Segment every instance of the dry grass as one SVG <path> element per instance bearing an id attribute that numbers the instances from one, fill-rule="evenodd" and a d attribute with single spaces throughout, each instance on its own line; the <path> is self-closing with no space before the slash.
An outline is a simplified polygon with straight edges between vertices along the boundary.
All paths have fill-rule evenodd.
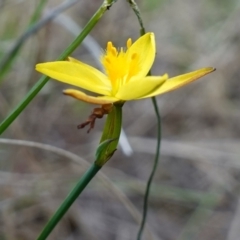
<path id="1" fill-rule="evenodd" d="M 139 2 L 147 30 L 155 32 L 158 52 L 152 74 L 162 74 L 166 72 L 171 76 L 206 66 L 213 66 L 217 68 L 216 72 L 193 84 L 164 96 L 157 97 L 163 121 L 163 138 L 161 162 L 152 189 L 146 239 L 187 240 L 238 240 L 240 216 L 239 209 L 240 144 L 239 105 L 240 101 L 239 66 L 240 47 L 239 3 L 233 0 L 229 1 L 206 0 L 200 1 L 164 1 L 151 0 Z M 60 91 L 66 86 L 51 80 L 34 100 L 2 136 L 6 138 L 25 140 L 19 142 L 0 140 L 0 239 L 34 239 L 54 211 L 86 168 L 93 158 L 104 120 L 98 121 L 95 129 L 88 135 L 85 130 L 76 130 L 76 126 L 87 118 L 93 107 L 63 96 Z M 144 187 L 152 165 L 156 142 L 156 120 L 153 108 L 150 100 L 128 102 L 124 107 L 124 128 L 134 152 L 130 157 L 125 156 L 120 149 L 99 176 L 90 185 L 74 205 L 49 239 L 105 239 L 126 240 L 135 238 L 142 206 Z M 3 120 L 9 112 L 24 96 L 40 75 L 34 71 L 35 63 L 55 59 L 74 38 L 74 26 L 83 27 L 97 8 L 99 2 L 93 1 L 81 1 L 60 15 L 58 19 L 45 25 L 40 31 L 29 38 L 10 70 L 1 83 L 0 98 L 0 116 Z M 138 34 L 137 20 L 126 2 L 119 0 L 107 13 L 90 35 L 102 49 L 109 39 L 119 46 L 123 46 L 128 37 L 137 38 Z M 25 30 L 30 17 L 38 1 L 2 0 L 0 4 L 0 57 L 2 58 Z M 74 56 L 97 67 L 96 58 L 89 49 L 89 40 L 75 51 Z M 49 0 L 44 14 L 62 2 Z M 34 142 L 46 144 L 38 145 Z"/>

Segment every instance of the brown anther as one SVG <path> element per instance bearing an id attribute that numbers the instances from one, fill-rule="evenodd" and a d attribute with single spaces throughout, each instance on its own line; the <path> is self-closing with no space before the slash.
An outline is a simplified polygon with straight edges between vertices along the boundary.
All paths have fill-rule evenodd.
<path id="1" fill-rule="evenodd" d="M 92 113 L 87 120 L 83 123 L 78 125 L 78 129 L 81 129 L 88 125 L 90 125 L 90 126 L 87 132 L 88 133 L 94 128 L 96 119 L 98 118 L 101 119 L 104 115 L 109 113 L 110 112 L 112 108 L 112 104 L 104 104 L 106 105 L 102 105 L 101 108 L 94 108 L 94 109 Z"/>

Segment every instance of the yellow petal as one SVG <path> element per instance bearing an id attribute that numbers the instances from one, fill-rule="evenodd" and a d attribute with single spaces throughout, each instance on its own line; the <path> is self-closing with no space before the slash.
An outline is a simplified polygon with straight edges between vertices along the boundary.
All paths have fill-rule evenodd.
<path id="1" fill-rule="evenodd" d="M 203 68 L 192 72 L 174 77 L 169 79 L 159 88 L 152 93 L 144 97 L 150 97 L 155 96 L 171 91 L 179 88 L 204 76 L 216 70 L 214 69 L 216 68 L 209 67 L 207 68 Z"/>
<path id="2" fill-rule="evenodd" d="M 78 90 L 72 89 L 67 89 L 63 91 L 63 93 L 77 99 L 88 103 L 102 105 L 111 103 L 119 101 L 119 99 L 113 97 L 107 96 L 102 96 L 96 97 L 90 96 Z"/>
<path id="3" fill-rule="evenodd" d="M 111 83 L 109 79 L 106 75 L 94 68 L 89 65 L 86 64 L 80 61 L 79 60 L 72 57 L 69 57 L 67 58 L 69 62 L 71 62 L 79 64 L 83 66 L 84 67 L 89 68 L 90 71 L 96 71 L 98 72 L 94 74 L 99 74 L 99 72 L 101 76 L 100 77 L 102 82 L 107 86 L 109 86 L 110 89 L 111 87 Z"/>
<path id="4" fill-rule="evenodd" d="M 54 62 L 50 62 L 38 64 L 36 66 L 36 70 L 52 78 L 65 83 L 72 85 L 94 92 L 105 95 L 109 95 L 111 89 L 111 85 L 109 81 L 105 75 L 96 69 L 86 64 L 80 62 L 76 63 L 77 62 L 59 61 Z"/>
<path id="5" fill-rule="evenodd" d="M 156 52 L 155 39 L 154 33 L 147 33 L 141 37 L 131 45 L 127 52 L 128 58 L 130 59 L 134 57 L 137 57 L 139 64 L 139 70 L 137 74 L 134 76 L 141 78 L 141 77 L 145 77 L 148 73 L 152 66 L 154 61 Z"/>
<path id="6" fill-rule="evenodd" d="M 155 76 L 150 76 L 143 78 L 135 78 L 130 81 L 122 86 L 116 95 L 117 98 L 124 100 L 132 100 L 142 98 L 150 94 L 162 85 L 167 80 L 168 76 L 166 73 L 165 75 L 161 76 L 153 77 Z"/>

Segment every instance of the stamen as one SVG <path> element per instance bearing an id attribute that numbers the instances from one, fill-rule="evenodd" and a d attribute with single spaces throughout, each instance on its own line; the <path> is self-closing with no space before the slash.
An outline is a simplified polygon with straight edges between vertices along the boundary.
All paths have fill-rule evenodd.
<path id="1" fill-rule="evenodd" d="M 115 47 L 112 47 L 111 52 L 114 56 L 117 56 L 117 51 Z"/>
<path id="2" fill-rule="evenodd" d="M 112 51 L 110 50 L 114 47 L 113 46 L 112 42 L 108 42 L 107 45 L 107 52 Z"/>
<path id="3" fill-rule="evenodd" d="M 130 38 L 128 39 L 126 44 L 127 48 L 130 48 L 132 44 L 132 39 Z"/>

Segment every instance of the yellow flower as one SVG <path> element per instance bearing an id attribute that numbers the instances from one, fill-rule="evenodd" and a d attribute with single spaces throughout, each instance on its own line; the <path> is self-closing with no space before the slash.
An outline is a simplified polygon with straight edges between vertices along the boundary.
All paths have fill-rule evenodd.
<path id="1" fill-rule="evenodd" d="M 147 76 L 147 75 L 153 64 L 156 52 L 154 33 L 147 33 L 132 44 L 131 38 L 127 40 L 126 49 L 121 48 L 117 49 L 113 46 L 112 42 L 108 42 L 106 51 L 104 53 L 101 57 L 101 62 L 105 70 L 105 74 L 96 69 L 73 58 L 68 58 L 69 61 L 61 61 L 42 63 L 36 65 L 36 70 L 48 76 L 57 80 L 101 95 L 96 97 L 88 95 L 81 91 L 72 89 L 64 90 L 64 94 L 69 95 L 80 100 L 87 102 L 102 105 L 122 101 L 135 100 L 159 95 L 178 88 L 199 78 L 215 70 L 216 69 L 210 67 L 201 69 L 182 75 L 171 78 L 170 79 L 166 73 L 162 76 Z"/>

